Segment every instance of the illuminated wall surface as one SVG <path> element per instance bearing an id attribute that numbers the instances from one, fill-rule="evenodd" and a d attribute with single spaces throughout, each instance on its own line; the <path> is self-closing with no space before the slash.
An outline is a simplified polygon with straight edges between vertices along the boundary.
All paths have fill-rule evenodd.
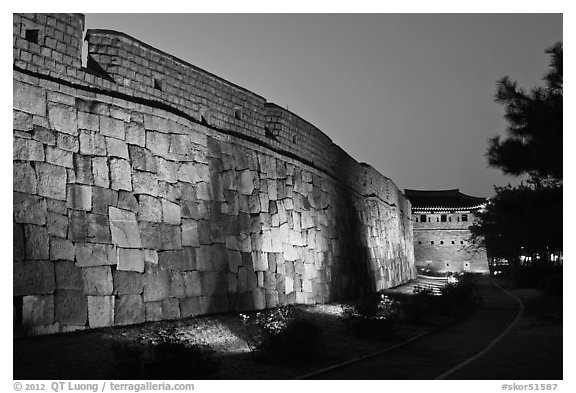
<path id="1" fill-rule="evenodd" d="M 82 37 L 85 18 L 80 14 L 14 14 L 13 238 L 14 242 L 13 285 L 15 325 L 32 335 L 179 318 L 221 312 L 261 309 L 289 304 L 313 304 L 362 294 L 402 284 L 415 276 L 410 204 L 393 182 L 369 166 L 355 161 L 318 129 L 287 110 L 269 103 L 262 97 L 116 31 L 88 30 L 87 60 L 83 62 Z"/>

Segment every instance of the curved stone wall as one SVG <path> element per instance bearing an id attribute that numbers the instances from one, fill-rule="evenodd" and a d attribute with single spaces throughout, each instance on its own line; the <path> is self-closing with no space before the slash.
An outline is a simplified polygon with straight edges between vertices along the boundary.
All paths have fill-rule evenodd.
<path id="1" fill-rule="evenodd" d="M 228 311 L 250 310 L 299 303 L 311 304 L 359 295 L 403 283 L 415 276 L 410 204 L 392 182 L 367 165 L 356 162 L 313 125 L 249 91 L 117 32 L 97 30 L 88 32 L 89 54 L 87 69 L 80 65 L 83 16 L 75 14 L 14 14 L 14 185 L 14 261 L 13 265 L 15 324 L 31 334 L 48 333 L 186 317 Z M 47 38 L 53 36 L 68 44 L 60 62 L 45 48 Z M 34 43 L 35 34 L 26 33 L 27 26 L 34 26 L 45 39 Z M 66 31 L 64 38 L 55 31 Z"/>

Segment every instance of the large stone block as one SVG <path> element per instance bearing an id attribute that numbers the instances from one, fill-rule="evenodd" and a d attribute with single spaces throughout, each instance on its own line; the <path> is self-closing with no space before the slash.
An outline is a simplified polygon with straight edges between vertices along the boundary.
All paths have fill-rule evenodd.
<path id="1" fill-rule="evenodd" d="M 111 137 L 122 140 L 125 140 L 126 126 L 124 121 L 104 116 L 100 116 L 100 131 L 102 135 Z"/>
<path id="2" fill-rule="evenodd" d="M 146 134 L 145 129 L 141 123 L 131 121 L 131 122 L 126 124 L 126 142 L 130 144 L 137 145 L 144 148 L 146 141 Z"/>
<path id="3" fill-rule="evenodd" d="M 184 281 L 185 291 L 185 297 L 192 297 L 199 296 L 202 294 L 200 278 L 198 271 L 190 271 L 188 272 L 183 272 L 182 275 Z"/>
<path id="4" fill-rule="evenodd" d="M 168 320 L 171 319 L 177 319 L 181 317 L 179 303 L 179 299 L 172 298 L 162 300 L 162 319 Z"/>
<path id="5" fill-rule="evenodd" d="M 68 168 L 73 168 L 73 153 L 69 151 L 60 149 L 56 147 L 46 146 L 45 154 L 46 162 L 56 165 L 61 166 Z"/>
<path id="6" fill-rule="evenodd" d="M 169 135 L 163 133 L 152 131 L 146 131 L 146 147 L 155 155 L 168 159 L 170 158 L 169 147 L 170 143 L 169 139 Z"/>
<path id="7" fill-rule="evenodd" d="M 52 104 L 48 106 L 48 117 L 51 127 L 57 131 L 75 136 L 78 135 L 78 127 L 77 116 L 75 108 L 59 105 L 52 105 Z"/>
<path id="8" fill-rule="evenodd" d="M 34 168 L 27 162 L 13 162 L 13 191 L 26 193 L 31 194 L 36 194 L 37 190 L 37 185 L 36 174 Z"/>
<path id="9" fill-rule="evenodd" d="M 129 248 L 141 248 L 142 246 L 139 229 L 136 220 L 135 214 L 129 211 L 120 209 L 113 207 L 109 207 L 109 214 L 110 226 L 112 237 L 112 242 L 120 247 Z M 154 247 L 146 247 L 149 248 L 156 248 Z"/>
<path id="10" fill-rule="evenodd" d="M 108 207 L 111 206 L 116 207 L 118 200 L 118 192 L 106 188 L 98 187 L 92 187 L 92 212 L 98 214 L 104 215 L 108 214 Z"/>
<path id="11" fill-rule="evenodd" d="M 228 272 L 223 272 L 201 271 L 199 273 L 200 277 L 202 294 L 205 296 L 227 293 L 228 287 Z"/>
<path id="12" fill-rule="evenodd" d="M 20 223 L 42 225 L 46 224 L 47 208 L 46 199 L 23 193 L 13 192 L 13 213 L 15 222 Z"/>
<path id="13" fill-rule="evenodd" d="M 279 295 L 277 291 L 275 290 L 266 290 L 265 293 L 266 308 L 273 308 L 278 307 L 279 303 Z"/>
<path id="14" fill-rule="evenodd" d="M 130 159 L 133 168 L 141 171 L 148 172 L 157 173 L 157 165 L 156 158 L 150 150 L 138 146 L 130 145 L 128 146 Z"/>
<path id="15" fill-rule="evenodd" d="M 115 157 L 122 158 L 127 160 L 129 159 L 128 148 L 126 142 L 118 139 L 107 137 L 106 139 L 107 153 L 109 157 Z"/>
<path id="16" fill-rule="evenodd" d="M 101 187 L 108 188 L 110 184 L 108 163 L 106 157 L 92 157 L 92 170 L 94 185 Z"/>
<path id="17" fill-rule="evenodd" d="M 32 296 L 23 296 L 22 321 L 23 326 L 36 326 L 49 325 L 54 323 L 54 295 L 42 295 L 38 296 L 32 295 Z"/>
<path id="18" fill-rule="evenodd" d="M 153 173 L 137 171 L 134 171 L 132 178 L 133 189 L 135 194 L 145 194 L 153 196 L 158 196 L 159 192 L 159 186 L 157 176 Z"/>
<path id="19" fill-rule="evenodd" d="M 13 261 L 21 261 L 25 259 L 25 245 L 24 230 L 23 225 L 19 224 L 13 223 Z"/>
<path id="20" fill-rule="evenodd" d="M 79 153 L 79 141 L 78 137 L 61 133 L 57 133 L 56 140 L 56 147 L 63 150 L 73 153 Z"/>
<path id="21" fill-rule="evenodd" d="M 158 181 L 158 196 L 167 200 L 175 202 L 181 197 L 181 193 L 180 188 L 175 185 L 162 181 Z"/>
<path id="22" fill-rule="evenodd" d="M 159 199 L 151 196 L 142 194 L 138 198 L 138 219 L 140 220 L 158 222 L 162 222 L 162 205 Z"/>
<path id="23" fill-rule="evenodd" d="M 87 267 L 100 266 L 113 265 L 117 264 L 116 251 L 112 245 L 106 244 L 80 243 L 76 243 L 76 265 L 80 267 Z"/>
<path id="24" fill-rule="evenodd" d="M 202 297 L 194 297 L 188 298 L 180 299 L 180 314 L 182 318 L 196 316 L 200 315 L 204 313 L 203 301 Z"/>
<path id="25" fill-rule="evenodd" d="M 266 307 L 266 302 L 265 293 L 264 289 L 260 288 L 257 288 L 252 291 L 254 305 L 254 309 L 259 310 L 265 309 Z"/>
<path id="26" fill-rule="evenodd" d="M 179 156 L 183 156 L 184 158 L 188 158 L 193 156 L 193 151 L 192 146 L 190 142 L 190 137 L 187 135 L 180 135 L 170 134 L 170 143 L 169 152 L 174 155 Z"/>
<path id="27" fill-rule="evenodd" d="M 36 170 L 38 177 L 38 195 L 65 201 L 66 199 L 66 183 L 67 177 L 66 168 L 46 163 L 38 163 L 36 166 Z"/>
<path id="28" fill-rule="evenodd" d="M 106 156 L 107 152 L 106 141 L 105 137 L 99 133 L 81 131 L 79 137 L 79 144 L 80 142 L 79 150 L 82 155 L 91 156 Z"/>
<path id="29" fill-rule="evenodd" d="M 275 290 L 277 286 L 276 275 L 275 273 L 269 272 L 264 272 L 264 288 L 268 290 Z"/>
<path id="30" fill-rule="evenodd" d="M 132 191 L 132 174 L 129 162 L 123 159 L 111 158 L 110 161 L 110 172 L 111 188 L 115 190 L 121 190 Z"/>
<path id="31" fill-rule="evenodd" d="M 117 248 L 117 270 L 121 271 L 125 271 L 144 272 L 144 254 L 143 250 L 137 249 L 133 249 Z"/>
<path id="32" fill-rule="evenodd" d="M 42 227 L 34 225 L 25 225 L 24 230 L 25 230 L 26 256 L 27 259 L 40 260 L 44 260 L 49 259 L 49 236 L 45 227 Z"/>
<path id="33" fill-rule="evenodd" d="M 76 326 L 84 326 L 87 321 L 87 298 L 81 291 L 73 290 L 57 290 L 55 294 L 55 320 L 63 325 Z"/>
<path id="34" fill-rule="evenodd" d="M 143 221 L 142 220 L 139 224 L 140 235 L 142 243 L 142 247 L 150 249 L 163 250 L 177 250 L 182 248 L 181 235 L 181 231 L 179 226 Z"/>
<path id="35" fill-rule="evenodd" d="M 78 123 L 78 127 L 82 130 L 99 131 L 100 127 L 99 120 L 99 116 L 95 114 L 81 111 L 77 111 Z"/>
<path id="36" fill-rule="evenodd" d="M 137 212 L 138 208 L 138 202 L 136 198 L 132 192 L 124 191 L 118 191 L 118 202 L 117 207 L 122 209 L 129 210 L 133 212 Z"/>
<path id="37" fill-rule="evenodd" d="M 45 116 L 47 104 L 46 93 L 42 88 L 23 83 L 14 79 L 13 84 L 13 106 L 14 110 L 18 110 L 36 115 Z"/>
<path id="38" fill-rule="evenodd" d="M 13 110 L 13 130 L 16 130 L 25 132 L 32 131 L 33 129 L 32 115 L 31 114 Z"/>
<path id="39" fill-rule="evenodd" d="M 45 159 L 44 149 L 42 143 L 33 140 L 14 137 L 13 140 L 13 160 L 28 161 L 44 161 Z"/>
<path id="40" fill-rule="evenodd" d="M 242 256 L 241 257 L 241 252 L 237 251 L 228 250 L 227 253 L 227 259 L 228 263 L 229 271 L 233 273 L 237 273 L 239 267 L 243 265 Z"/>
<path id="41" fill-rule="evenodd" d="M 22 262 L 13 262 L 13 296 L 49 294 L 53 293 L 55 289 L 54 263 L 49 261 L 26 261 Z"/>
<path id="42" fill-rule="evenodd" d="M 97 328 L 111 326 L 114 324 L 114 296 L 87 296 L 88 314 L 88 321 L 90 328 Z"/>
<path id="43" fill-rule="evenodd" d="M 170 297 L 181 298 L 185 297 L 185 284 L 184 279 L 182 273 L 175 271 L 170 271 Z"/>
<path id="44" fill-rule="evenodd" d="M 240 175 L 238 183 L 238 192 L 244 195 L 251 195 L 254 189 L 254 179 L 251 171 L 249 170 L 245 170 L 241 172 L 240 171 Z"/>
<path id="45" fill-rule="evenodd" d="M 236 273 L 229 273 L 228 276 L 228 292 L 231 294 L 236 294 L 238 291 L 238 282 Z"/>
<path id="46" fill-rule="evenodd" d="M 159 321 L 163 319 L 162 306 L 162 302 L 160 301 L 156 301 L 158 302 L 153 302 L 145 303 L 145 317 L 147 322 L 152 321 Z"/>
<path id="47" fill-rule="evenodd" d="M 145 321 L 145 307 L 141 295 L 120 295 L 115 302 L 114 323 L 116 325 L 125 325 L 141 323 Z"/>
<path id="48" fill-rule="evenodd" d="M 182 222 L 182 246 L 189 246 L 198 247 L 200 246 L 198 229 L 198 225 L 197 221 L 193 220 L 183 219 Z"/>
<path id="49" fill-rule="evenodd" d="M 194 248 L 186 247 L 182 250 L 170 251 L 164 251 L 158 252 L 158 256 L 159 264 L 162 268 L 170 270 L 183 271 L 190 271 L 196 269 L 196 253 Z"/>
<path id="50" fill-rule="evenodd" d="M 162 205 L 163 221 L 168 224 L 176 225 L 180 225 L 181 222 L 180 207 L 178 204 L 170 202 L 162 198 Z"/>
<path id="51" fill-rule="evenodd" d="M 201 182 L 196 184 L 196 188 L 197 196 L 198 200 L 203 201 L 212 201 L 213 199 L 212 189 L 209 183 Z"/>
<path id="52" fill-rule="evenodd" d="M 254 271 L 267 271 L 268 269 L 268 263 L 267 254 L 259 251 L 253 251 L 252 254 L 252 266 Z"/>
<path id="53" fill-rule="evenodd" d="M 179 165 L 177 162 L 171 161 L 166 160 L 158 156 L 157 163 L 157 169 L 158 179 L 167 182 L 172 183 L 176 183 L 178 180 L 177 176 Z"/>
<path id="54" fill-rule="evenodd" d="M 87 235 L 87 240 L 94 243 L 111 243 L 110 226 L 109 228 L 108 216 L 96 214 L 86 213 Z"/>
<path id="55" fill-rule="evenodd" d="M 179 168 L 177 172 L 177 179 L 184 182 L 191 183 L 197 183 L 201 182 L 208 183 L 211 181 L 211 177 L 210 173 L 209 166 L 205 164 L 194 162 L 184 162 Z"/>
<path id="56" fill-rule="evenodd" d="M 143 279 L 144 281 L 144 285 L 143 298 L 145 302 L 156 301 L 167 299 L 170 293 L 170 272 L 153 265 L 147 265 L 145 271 Z"/>
<path id="57" fill-rule="evenodd" d="M 84 293 L 87 295 L 111 295 L 113 291 L 113 282 L 111 270 L 109 266 L 99 266 L 95 267 L 86 267 L 82 268 L 82 272 L 84 288 Z"/>
<path id="58" fill-rule="evenodd" d="M 69 184 L 68 187 L 67 204 L 69 208 L 80 210 L 89 211 L 92 209 L 92 190 L 91 186 L 76 184 Z"/>
<path id="59" fill-rule="evenodd" d="M 144 249 L 144 259 L 145 263 L 146 263 L 157 265 L 158 263 L 158 254 L 156 250 L 154 250 Z"/>
<path id="60" fill-rule="evenodd" d="M 83 290 L 84 286 L 83 287 L 82 269 L 74 265 L 74 263 L 66 261 L 58 261 L 54 264 L 55 268 L 56 289 Z"/>
<path id="61" fill-rule="evenodd" d="M 200 244 L 205 245 L 213 244 L 212 243 L 211 233 L 210 226 L 210 222 L 206 220 L 199 220 L 198 223 L 198 232 L 199 240 Z"/>
<path id="62" fill-rule="evenodd" d="M 69 240 L 56 237 L 50 237 L 50 260 L 63 260 L 74 261 L 75 253 L 75 247 L 73 243 Z"/>
<path id="63" fill-rule="evenodd" d="M 131 271 L 125 271 L 115 270 L 113 272 L 114 290 L 114 294 L 120 295 L 131 294 L 142 294 L 144 286 L 143 274 L 137 272 Z"/>
<path id="64" fill-rule="evenodd" d="M 228 271 L 228 264 L 226 250 L 223 244 L 213 244 L 211 245 L 203 245 L 197 249 L 197 266 L 199 271 L 226 272 Z"/>
<path id="65" fill-rule="evenodd" d="M 75 180 L 77 183 L 86 184 L 90 185 L 94 183 L 94 180 L 92 168 L 92 160 L 90 156 L 86 156 L 78 154 L 74 154 L 73 160 L 74 168 Z"/>

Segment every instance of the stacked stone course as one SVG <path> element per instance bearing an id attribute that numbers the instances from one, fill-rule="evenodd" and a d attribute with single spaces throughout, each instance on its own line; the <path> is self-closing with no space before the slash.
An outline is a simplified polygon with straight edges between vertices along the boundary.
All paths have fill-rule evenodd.
<path id="1" fill-rule="evenodd" d="M 392 182 L 368 166 L 357 163 L 317 129 L 291 113 L 266 102 L 261 97 L 117 32 L 88 31 L 90 63 L 97 63 L 106 75 L 81 67 L 79 50 L 84 18 L 76 14 L 14 14 L 14 18 L 13 165 L 14 300 L 16 321 L 32 335 L 172 319 L 228 311 L 252 310 L 297 303 L 314 304 L 374 291 L 403 283 L 415 276 L 409 203 Z M 52 35 L 68 45 L 61 58 L 43 49 Z M 25 40 L 26 28 L 37 28 L 44 38 L 36 45 Z M 42 61 L 30 62 L 29 53 L 38 55 Z"/>

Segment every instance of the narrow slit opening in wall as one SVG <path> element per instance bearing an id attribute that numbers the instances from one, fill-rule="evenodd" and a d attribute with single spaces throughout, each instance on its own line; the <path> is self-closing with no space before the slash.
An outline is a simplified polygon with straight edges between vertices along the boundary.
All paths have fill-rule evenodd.
<path id="1" fill-rule="evenodd" d="M 162 80 L 158 78 L 155 78 L 153 79 L 154 89 L 161 91 L 163 90 L 163 87 Z"/>
<path id="2" fill-rule="evenodd" d="M 242 109 L 240 108 L 235 108 L 234 111 L 234 115 L 236 119 L 241 120 L 242 120 Z"/>
<path id="3" fill-rule="evenodd" d="M 25 34 L 25 40 L 30 42 L 38 44 L 39 42 L 39 29 L 26 29 Z"/>

